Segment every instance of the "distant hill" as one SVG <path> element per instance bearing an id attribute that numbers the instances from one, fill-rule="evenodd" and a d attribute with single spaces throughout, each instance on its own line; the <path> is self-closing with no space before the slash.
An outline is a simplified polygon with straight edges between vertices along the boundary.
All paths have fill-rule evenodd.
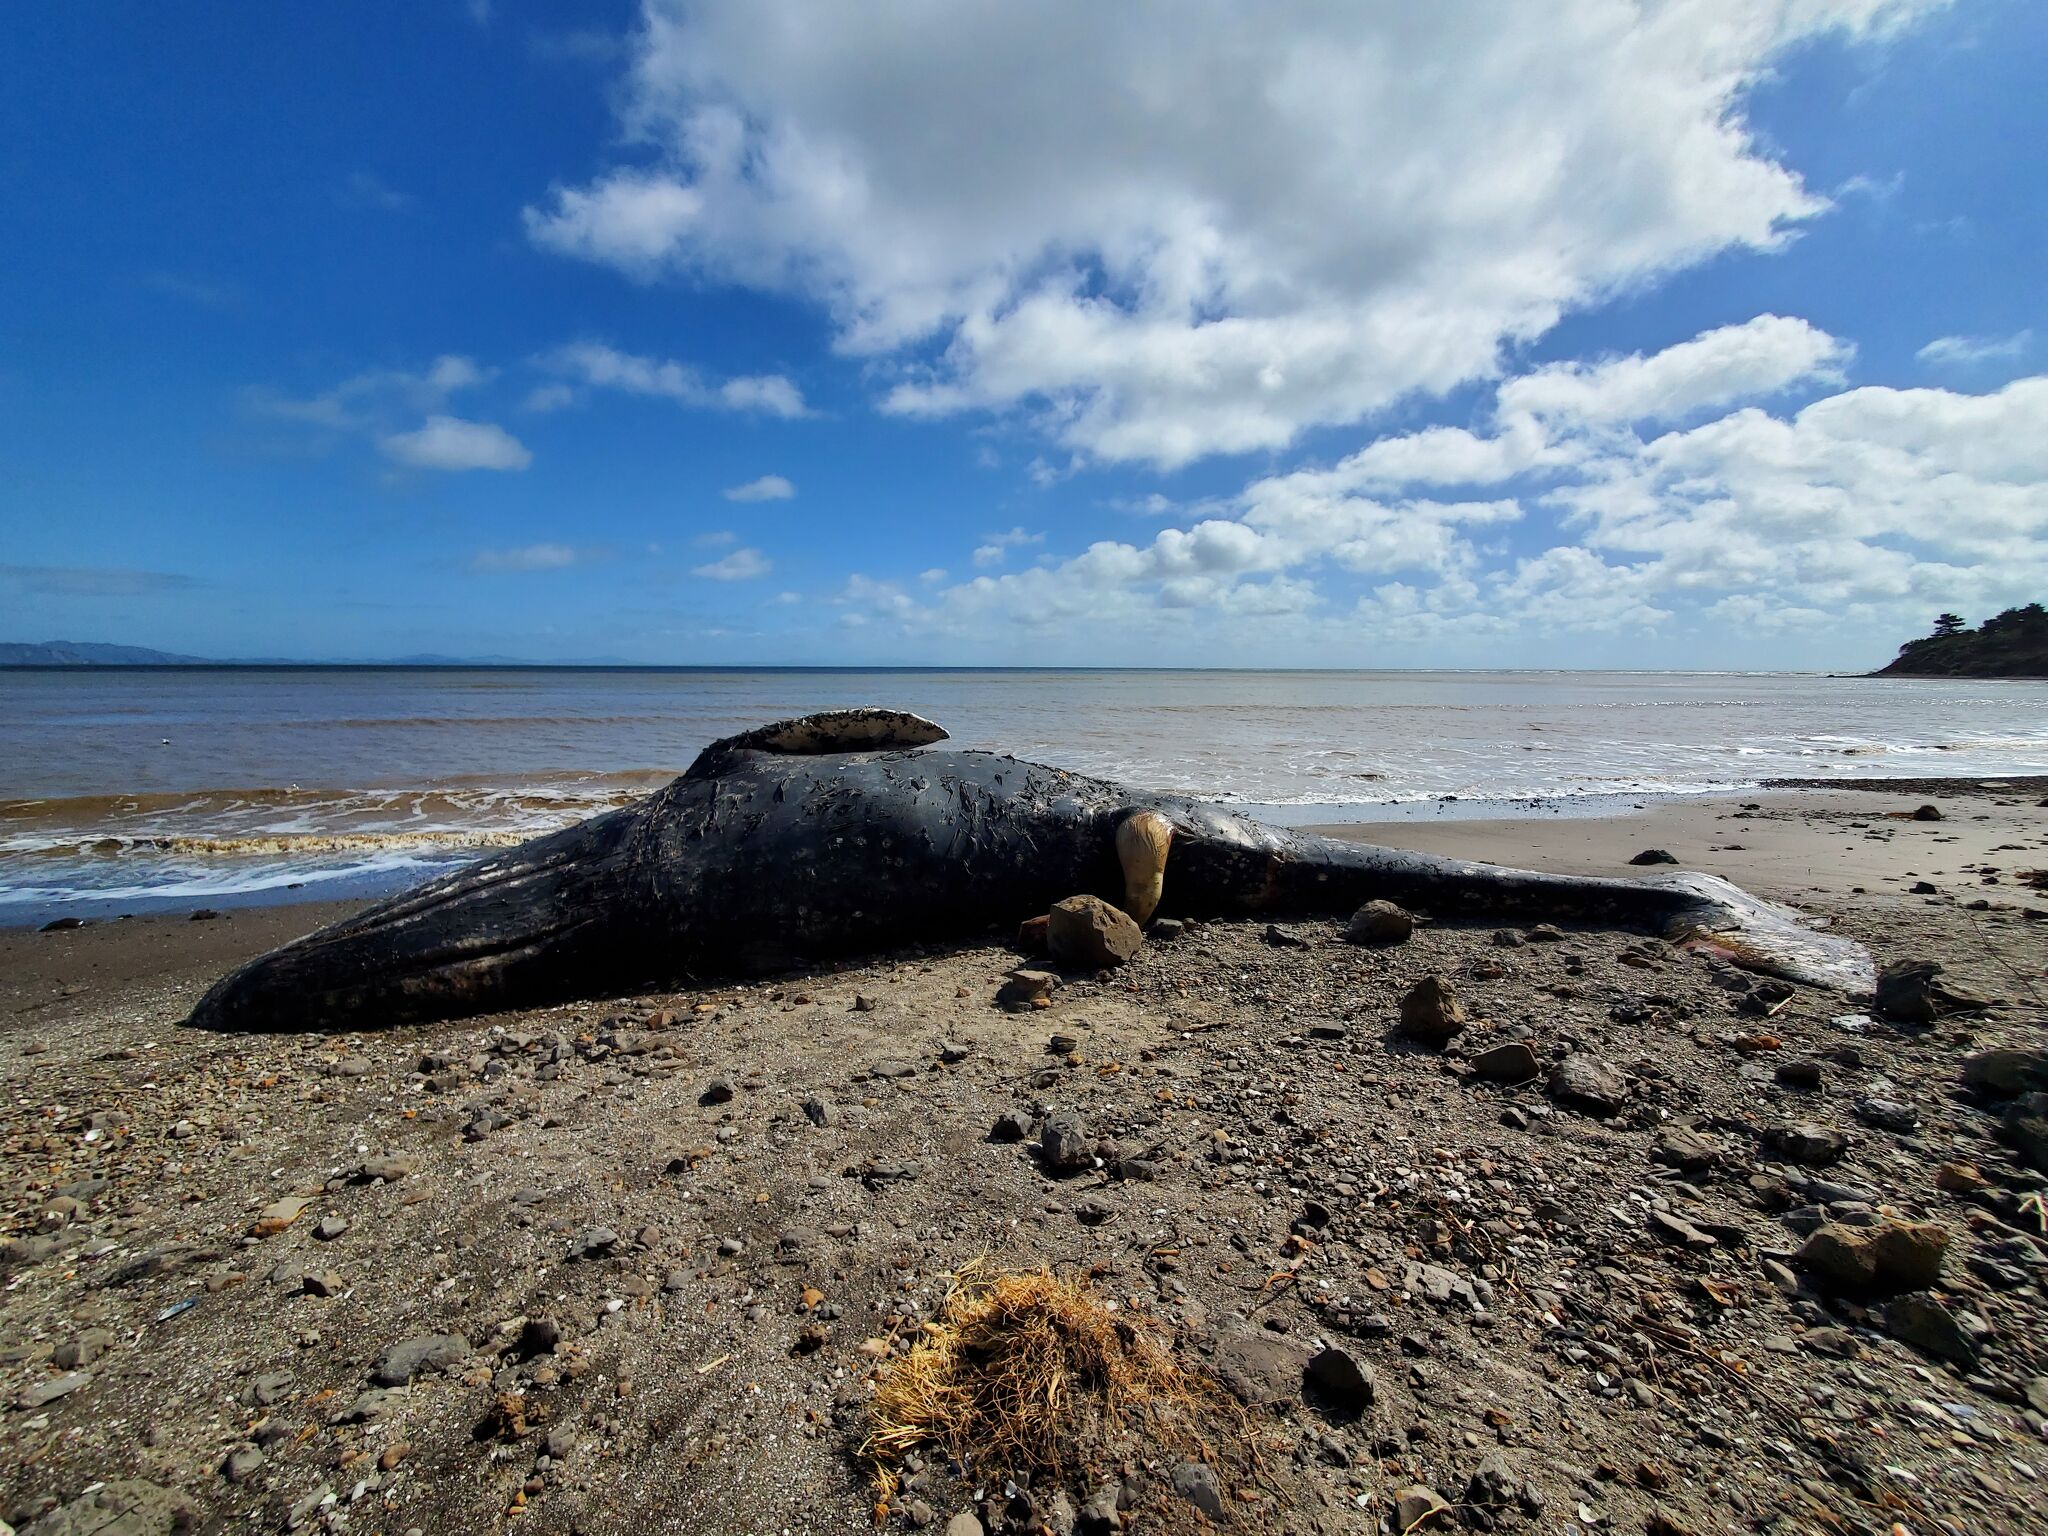
<path id="1" fill-rule="evenodd" d="M 2039 602 L 2005 610 L 1972 630 L 1955 614 L 1942 614 L 1937 620 L 1934 634 L 1904 643 L 1897 658 L 1872 676 L 1913 676 L 2007 678 L 2048 678 L 2048 613 Z"/>
<path id="2" fill-rule="evenodd" d="M 198 657 L 139 647 L 92 642 L 48 641 L 39 643 L 0 642 L 0 667 L 107 666 L 356 666 L 452 667 L 628 666 L 633 664 L 614 656 L 539 663 L 527 658 L 492 655 L 466 657 L 435 654 L 419 654 L 393 658 L 330 658 L 307 661 L 284 658 L 246 658 L 224 659 Z"/>
<path id="3" fill-rule="evenodd" d="M 0 666 L 191 665 L 205 663 L 205 659 L 146 648 L 102 643 L 54 640 L 38 643 L 0 642 Z"/>

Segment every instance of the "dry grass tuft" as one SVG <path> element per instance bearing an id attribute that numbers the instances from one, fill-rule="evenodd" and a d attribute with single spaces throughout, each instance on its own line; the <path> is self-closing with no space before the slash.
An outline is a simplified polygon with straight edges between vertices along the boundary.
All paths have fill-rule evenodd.
<path id="1" fill-rule="evenodd" d="M 1125 1310 L 1113 1310 L 1084 1283 L 1044 1271 L 991 1273 L 979 1259 L 956 1274 L 937 1320 L 926 1324 L 911 1351 L 880 1368 L 861 1454 L 872 1466 L 879 1496 L 885 1505 L 897 1486 L 895 1468 L 907 1453 L 924 1446 L 941 1450 L 964 1470 L 1050 1471 L 1059 1477 L 1085 1464 L 1090 1451 L 1127 1427 L 1143 1429 L 1152 1447 L 1177 1446 L 1187 1454 L 1211 1459 L 1199 1427 L 1202 1417 L 1235 1408 L 1205 1378 L 1183 1369 L 1147 1323 Z"/>

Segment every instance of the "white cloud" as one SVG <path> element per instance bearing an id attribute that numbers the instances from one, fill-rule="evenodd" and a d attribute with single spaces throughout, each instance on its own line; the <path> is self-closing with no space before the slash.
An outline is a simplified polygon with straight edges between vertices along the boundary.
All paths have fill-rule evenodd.
<path id="1" fill-rule="evenodd" d="M 419 372 L 383 369 L 362 372 L 321 393 L 300 399 L 265 390 L 251 391 L 250 404 L 261 414 L 340 431 L 371 431 L 394 415 L 439 411 L 454 393 L 486 384 L 494 375 L 466 356 L 445 353 Z"/>
<path id="2" fill-rule="evenodd" d="M 2031 329 L 2023 329 L 2009 335 L 1976 337 L 1953 335 L 1938 338 L 1921 347 L 1916 354 L 1917 359 L 1939 366 L 1966 366 L 1987 361 L 2016 359 L 2024 354 L 2032 343 Z"/>
<path id="3" fill-rule="evenodd" d="M 472 569 L 484 573 L 520 573 L 563 569 L 579 563 L 586 556 L 574 547 L 558 543 L 543 542 L 514 548 L 481 550 L 471 560 Z"/>
<path id="4" fill-rule="evenodd" d="M 800 391 L 792 381 L 779 375 L 737 377 L 717 383 L 707 381 L 696 369 L 680 362 L 633 355 L 601 343 L 585 341 L 558 348 L 536 360 L 540 366 L 573 379 L 583 387 L 615 389 L 630 394 L 667 398 L 687 407 L 751 412 L 791 419 L 809 414 Z"/>
<path id="5" fill-rule="evenodd" d="M 1438 392 L 1497 371 L 1505 348 L 1542 334 L 1566 312 L 1735 246 L 1769 250 L 1828 206 L 1747 131 L 1744 93 L 1788 51 L 1817 36 L 1887 37 L 1944 0 L 1677 0 L 1645 8 L 1601 0 L 1443 0 L 1425 7 L 1294 5 L 1189 9 L 1160 0 L 1036 7 L 702 7 L 648 0 L 622 109 L 637 161 L 553 192 L 525 215 L 534 242 L 650 280 L 679 274 L 798 294 L 830 309 L 844 350 L 894 365 L 884 408 L 913 416 L 1021 408 L 1073 452 L 1174 466 L 1206 454 L 1281 448 L 1310 426 L 1357 421 L 1411 392 Z M 1657 380 L 1614 380 L 1613 388 L 1654 396 Z"/>
<path id="6" fill-rule="evenodd" d="M 1593 425 L 1676 419 L 1736 400 L 1762 397 L 1817 380 L 1837 381 L 1853 349 L 1803 320 L 1764 314 L 1744 324 L 1721 327 L 1653 354 L 1609 359 L 1595 364 L 1571 363 L 1549 365 L 1503 383 L 1498 392 L 1498 409 L 1503 418 L 1527 416 L 1547 421 Z"/>
<path id="7" fill-rule="evenodd" d="M 768 474 L 746 483 L 728 488 L 722 493 L 726 500 L 744 503 L 789 499 L 796 495 L 795 486 L 782 475 Z"/>
<path id="8" fill-rule="evenodd" d="M 528 468 L 533 456 L 517 439 L 495 424 L 470 421 L 438 413 L 428 417 L 424 424 L 413 431 L 390 434 L 379 439 L 379 446 L 389 458 L 411 467 L 451 471 L 477 470 L 518 471 Z"/>
<path id="9" fill-rule="evenodd" d="M 700 577 L 721 581 L 738 581 L 754 579 L 764 576 L 773 569 L 772 561 L 755 548 L 742 547 L 716 561 L 695 567 L 692 574 Z"/>
<path id="10" fill-rule="evenodd" d="M 841 599 L 873 620 L 955 640 L 1021 630 L 1038 646 L 1078 625 L 1137 644 L 1209 645 L 1220 659 L 1288 639 L 1305 648 L 1386 640 L 1510 646 L 1536 635 L 1677 636 L 1690 624 L 1719 637 L 1764 633 L 1812 647 L 1868 646 L 1873 661 L 1940 607 L 1988 613 L 2048 590 L 2048 377 L 2020 379 L 1991 394 L 1830 385 L 1848 350 L 1804 324 L 1763 317 L 1646 355 L 1536 371 L 1500 385 L 1489 421 L 1472 430 L 1437 428 L 1381 439 L 1331 466 L 1263 476 L 1188 526 L 1164 528 L 1146 543 L 1108 540 L 1026 571 L 981 575 L 915 599 L 891 583 L 856 577 Z M 1370 584 L 1346 615 L 1329 607 L 1324 588 L 1355 576 Z M 1775 415 L 1765 404 L 1791 389 L 1813 399 Z M 1491 487 L 1484 500 L 1437 494 L 1462 484 Z"/>
<path id="11" fill-rule="evenodd" d="M 983 543 L 974 549 L 971 558 L 976 568 L 986 568 L 1002 564 L 1010 550 L 1044 543 L 1043 533 L 1032 533 L 1019 526 L 1007 531 L 988 535 Z"/>

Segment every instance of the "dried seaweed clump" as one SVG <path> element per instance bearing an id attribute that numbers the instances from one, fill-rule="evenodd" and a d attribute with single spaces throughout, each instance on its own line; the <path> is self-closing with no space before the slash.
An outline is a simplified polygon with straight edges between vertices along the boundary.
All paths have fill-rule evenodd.
<path id="1" fill-rule="evenodd" d="M 1181 1367 L 1147 1322 L 1099 1298 L 1086 1283 L 1045 1271 L 991 1273 L 978 1260 L 955 1275 L 937 1320 L 926 1323 L 911 1350 L 880 1368 L 861 1455 L 872 1467 L 879 1500 L 886 1506 L 897 1486 L 896 1468 L 907 1453 L 927 1447 L 943 1452 L 962 1472 L 1039 1472 L 1063 1477 L 1114 1451 L 1114 1443 L 1125 1430 L 1141 1431 L 1152 1456 L 1169 1449 L 1204 1461 L 1213 1459 L 1201 1424 L 1236 1408 L 1207 1379 Z"/>

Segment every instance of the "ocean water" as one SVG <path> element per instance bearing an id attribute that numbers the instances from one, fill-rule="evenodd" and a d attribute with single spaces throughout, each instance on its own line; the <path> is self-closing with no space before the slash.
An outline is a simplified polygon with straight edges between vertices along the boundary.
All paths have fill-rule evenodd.
<path id="1" fill-rule="evenodd" d="M 1558 810 L 1601 808 L 1616 799 L 1737 789 L 1777 776 L 2005 776 L 2048 772 L 2048 683 L 1669 673 L 830 670 L 133 669 L 0 672 L 0 922 L 392 889 L 441 866 L 631 801 L 678 773 L 711 740 L 782 716 L 868 703 L 911 709 L 941 722 L 960 746 L 992 748 L 1151 789 L 1196 794 L 1290 823 L 1500 811 L 1537 802 Z"/>

